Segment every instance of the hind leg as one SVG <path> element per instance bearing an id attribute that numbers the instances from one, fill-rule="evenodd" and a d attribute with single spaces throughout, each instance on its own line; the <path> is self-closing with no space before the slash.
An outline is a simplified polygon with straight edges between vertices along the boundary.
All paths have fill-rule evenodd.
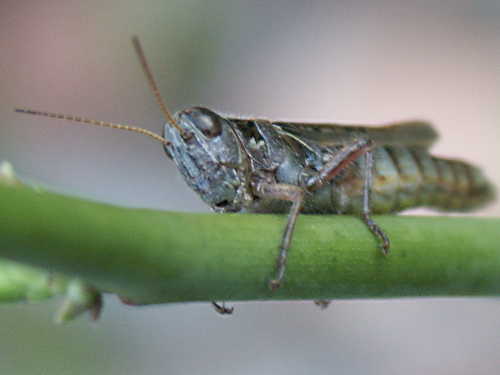
<path id="1" fill-rule="evenodd" d="M 317 175 L 310 177 L 306 183 L 308 191 L 314 191 L 321 187 L 336 176 L 346 167 L 355 160 L 362 157 L 363 188 L 363 205 L 362 218 L 364 222 L 381 243 L 381 248 L 384 255 L 388 254 L 390 246 L 389 239 L 382 229 L 375 223 L 371 217 L 370 195 L 372 187 L 374 161 L 373 156 L 373 142 L 365 139 L 359 139 L 347 145 L 333 155 L 331 159 Z"/>
<path id="2" fill-rule="evenodd" d="M 363 156 L 363 174 L 364 178 L 363 191 L 363 207 L 362 218 L 365 223 L 373 234 L 379 239 L 381 246 L 381 250 L 384 255 L 389 254 L 390 244 L 390 240 L 383 230 L 375 223 L 371 217 L 371 212 L 370 199 L 373 177 L 373 169 L 374 163 L 372 151 L 368 151 Z"/>

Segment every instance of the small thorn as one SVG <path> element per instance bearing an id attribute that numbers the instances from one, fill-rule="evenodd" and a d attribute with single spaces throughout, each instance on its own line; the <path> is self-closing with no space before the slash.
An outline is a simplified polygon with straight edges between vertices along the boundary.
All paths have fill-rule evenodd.
<path id="1" fill-rule="evenodd" d="M 99 318 L 102 308 L 103 303 L 101 294 L 96 289 L 81 281 L 75 279 L 68 284 L 64 301 L 55 318 L 56 323 L 63 323 L 72 320 L 83 313 L 89 311 L 92 319 L 96 320 Z"/>

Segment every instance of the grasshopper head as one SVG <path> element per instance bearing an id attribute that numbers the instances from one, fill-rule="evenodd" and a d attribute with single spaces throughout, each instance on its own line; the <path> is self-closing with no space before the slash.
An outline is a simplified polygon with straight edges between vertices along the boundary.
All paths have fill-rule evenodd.
<path id="1" fill-rule="evenodd" d="M 132 42 L 143 70 L 153 93 L 167 122 L 164 128 L 164 137 L 146 129 L 134 126 L 94 120 L 78 116 L 42 111 L 26 108 L 15 108 L 16 112 L 67 120 L 85 124 L 124 130 L 134 132 L 148 136 L 162 143 L 168 156 L 174 161 L 189 186 L 195 190 L 205 202 L 218 212 L 235 212 L 240 210 L 249 196 L 246 174 L 247 159 L 239 140 L 229 121 L 207 109 L 197 107 L 178 112 L 175 116 L 172 116 L 159 92 L 156 82 L 150 69 L 138 38 L 133 36 Z"/>
<path id="2" fill-rule="evenodd" d="M 164 126 L 164 137 L 171 143 L 164 146 L 166 153 L 175 163 L 188 185 L 200 195 L 202 199 L 216 211 L 221 212 L 234 212 L 240 210 L 245 196 L 246 186 L 244 169 L 245 158 L 238 139 L 229 121 L 208 109 L 199 107 L 195 107 L 178 112 L 174 117 L 177 128 L 168 123 Z"/>

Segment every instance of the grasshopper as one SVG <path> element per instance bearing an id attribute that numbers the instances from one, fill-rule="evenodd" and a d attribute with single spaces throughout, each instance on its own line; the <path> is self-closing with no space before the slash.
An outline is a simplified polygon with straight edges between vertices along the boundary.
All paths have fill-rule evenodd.
<path id="1" fill-rule="evenodd" d="M 390 239 L 372 218 L 372 214 L 392 213 L 419 206 L 425 206 L 448 211 L 468 211 L 493 199 L 494 190 L 478 168 L 461 161 L 430 156 L 429 148 L 437 140 L 437 134 L 430 124 L 419 121 L 403 122 L 377 127 L 281 122 L 255 118 L 228 118 L 204 107 L 194 107 L 171 114 L 161 96 L 137 37 L 133 37 L 132 42 L 151 89 L 166 119 L 163 137 L 146 129 L 69 115 L 19 108 L 18 112 L 137 132 L 149 136 L 162 143 L 167 156 L 173 161 L 189 186 L 216 212 L 289 213 L 279 247 L 274 278 L 269 281 L 269 287 L 274 290 L 280 287 L 284 280 L 288 254 L 296 222 L 300 213 L 321 214 L 343 214 L 358 215 L 378 240 L 383 254 L 388 255 L 390 247 Z M 232 310 L 214 303 L 219 312 L 228 313 Z"/>

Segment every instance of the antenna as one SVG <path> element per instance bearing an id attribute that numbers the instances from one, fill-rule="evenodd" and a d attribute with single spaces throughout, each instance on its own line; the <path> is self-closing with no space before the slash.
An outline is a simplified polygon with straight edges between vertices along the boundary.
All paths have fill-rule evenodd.
<path id="1" fill-rule="evenodd" d="M 94 120 L 83 117 L 65 114 L 56 113 L 36 110 L 28 108 L 15 108 L 15 112 L 23 113 L 33 115 L 43 116 L 51 118 L 62 119 L 75 122 L 104 127 L 125 130 L 134 132 L 148 136 L 168 146 L 172 143 L 160 135 L 143 128 L 109 122 Z M 132 41 L 135 51 L 139 59 L 142 68 L 145 74 L 153 94 L 162 111 L 167 122 L 178 130 L 184 139 L 188 136 L 184 130 L 179 126 L 168 109 L 160 93 L 151 70 L 148 64 L 138 37 L 133 35 Z"/>
<path id="2" fill-rule="evenodd" d="M 142 68 L 150 86 L 152 92 L 163 113 L 166 120 L 169 123 L 179 131 L 181 135 L 185 136 L 185 131 L 179 126 L 171 114 L 166 105 L 161 95 L 151 70 L 147 61 L 143 50 L 138 37 L 133 35 L 132 41 L 135 51 L 139 59 Z"/>
<path id="3" fill-rule="evenodd" d="M 90 119 L 78 116 L 57 113 L 42 111 L 26 108 L 15 108 L 15 112 L 41 116 L 52 118 L 67 120 L 86 124 L 117 129 L 125 130 L 145 135 L 150 137 L 168 146 L 172 143 L 168 141 L 168 140 L 153 132 L 143 128 L 132 126 L 114 123 L 95 120 Z"/>

